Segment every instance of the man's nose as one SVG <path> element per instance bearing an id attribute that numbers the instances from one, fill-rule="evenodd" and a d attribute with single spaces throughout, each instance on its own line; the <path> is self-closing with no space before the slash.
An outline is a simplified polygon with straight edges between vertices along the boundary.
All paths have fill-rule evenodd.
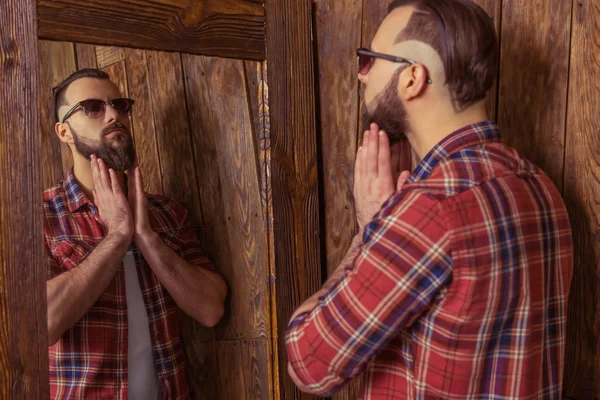
<path id="1" fill-rule="evenodd" d="M 109 123 L 118 120 L 119 116 L 119 114 L 111 104 L 106 104 L 105 107 L 105 117 L 104 115 L 105 122 Z"/>

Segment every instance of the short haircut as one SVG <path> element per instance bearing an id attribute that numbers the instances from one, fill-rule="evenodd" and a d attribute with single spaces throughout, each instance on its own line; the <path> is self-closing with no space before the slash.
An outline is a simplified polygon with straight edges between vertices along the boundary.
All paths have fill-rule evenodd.
<path id="1" fill-rule="evenodd" d="M 66 98 L 66 92 L 69 86 L 75 81 L 82 78 L 87 78 L 104 79 L 109 80 L 110 78 L 109 74 L 98 69 L 89 68 L 85 68 L 77 71 L 72 74 L 53 89 L 54 93 L 54 112 L 55 122 L 60 122 L 58 111 L 59 113 L 59 108 L 67 103 Z"/>
<path id="2" fill-rule="evenodd" d="M 389 13 L 402 6 L 414 5 L 415 9 L 408 24 L 396 39 L 395 43 L 410 40 L 417 40 L 428 44 L 434 48 L 440 56 L 444 66 L 446 82 L 456 106 L 461 110 L 485 98 L 488 91 L 494 83 L 498 69 L 498 40 L 492 19 L 482 8 L 470 0 L 395 0 L 390 4 Z"/>

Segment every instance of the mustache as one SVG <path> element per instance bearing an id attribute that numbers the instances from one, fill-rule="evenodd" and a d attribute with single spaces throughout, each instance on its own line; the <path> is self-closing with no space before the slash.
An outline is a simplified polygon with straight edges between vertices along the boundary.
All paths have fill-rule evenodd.
<path id="1" fill-rule="evenodd" d="M 128 128 L 124 125 L 118 122 L 114 122 L 102 130 L 101 135 L 103 136 L 115 130 L 121 130 L 127 133 L 127 134 L 131 134 Z"/>

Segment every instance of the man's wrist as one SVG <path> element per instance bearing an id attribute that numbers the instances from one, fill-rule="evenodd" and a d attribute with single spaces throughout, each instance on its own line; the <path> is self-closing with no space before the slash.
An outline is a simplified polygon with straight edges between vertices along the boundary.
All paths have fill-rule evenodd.
<path id="1" fill-rule="evenodd" d="M 134 241 L 137 247 L 139 248 L 153 246 L 160 238 L 159 234 L 152 230 L 139 234 L 134 235 Z"/>

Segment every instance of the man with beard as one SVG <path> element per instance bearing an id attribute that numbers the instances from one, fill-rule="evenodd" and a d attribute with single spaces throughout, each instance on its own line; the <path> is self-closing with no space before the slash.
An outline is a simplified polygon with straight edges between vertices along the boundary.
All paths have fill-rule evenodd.
<path id="1" fill-rule="evenodd" d="M 323 396 L 331 395 L 364 371 L 361 399 L 561 399 L 569 287 L 572 274 L 572 240 L 567 212 L 557 189 L 545 173 L 503 143 L 498 128 L 486 115 L 484 99 L 497 71 L 497 42 L 493 23 L 483 10 L 469 0 L 395 0 L 368 50 L 359 48 L 359 79 L 365 86 L 365 121 L 370 124 L 357 155 L 354 188 L 357 217 L 360 229 L 344 260 L 319 292 L 305 302 L 293 315 L 285 335 L 289 374 L 301 390 Z M 403 172 L 394 188 L 389 141 L 384 129 L 393 141 L 406 137 L 420 162 L 409 178 Z"/>
<path id="2" fill-rule="evenodd" d="M 74 165 L 63 181 L 44 193 L 44 226 L 47 274 L 50 391 L 52 398 L 109 399 L 187 399 L 189 394 L 184 365 L 184 354 L 179 332 L 178 307 L 205 326 L 215 326 L 223 314 L 227 286 L 201 251 L 185 209 L 173 200 L 144 193 L 141 174 L 136 162 L 134 145 L 131 137 L 129 115 L 134 101 L 123 97 L 106 73 L 91 68 L 75 72 L 55 89 L 55 133 L 72 150 Z"/>

